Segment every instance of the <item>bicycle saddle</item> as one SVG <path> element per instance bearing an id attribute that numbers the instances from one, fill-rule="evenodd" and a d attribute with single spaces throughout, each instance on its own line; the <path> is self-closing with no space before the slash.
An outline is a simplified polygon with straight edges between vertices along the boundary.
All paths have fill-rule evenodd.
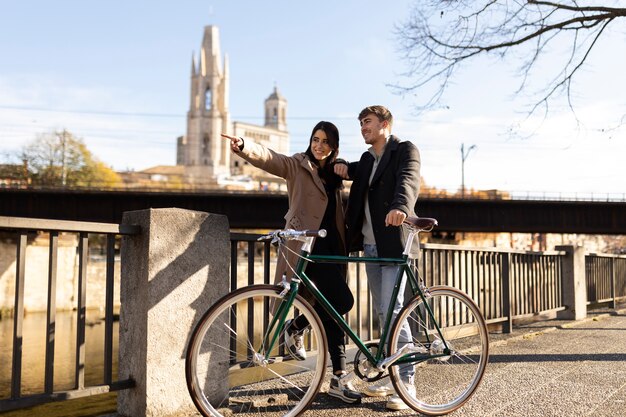
<path id="1" fill-rule="evenodd" d="M 406 223 L 413 227 L 414 227 L 420 230 L 431 230 L 433 227 L 438 225 L 438 221 L 433 218 L 420 217 L 414 216 L 409 216 L 403 221 Z"/>

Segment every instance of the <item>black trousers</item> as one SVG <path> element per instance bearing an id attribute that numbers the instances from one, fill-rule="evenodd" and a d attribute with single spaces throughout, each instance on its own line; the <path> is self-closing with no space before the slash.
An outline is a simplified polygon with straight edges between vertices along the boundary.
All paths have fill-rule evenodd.
<path id="1" fill-rule="evenodd" d="M 345 272 L 346 266 L 342 264 L 318 263 L 309 263 L 306 268 L 305 273 L 315 284 L 320 291 L 333 307 L 342 315 L 350 311 L 354 303 L 354 299 L 349 287 L 346 282 L 345 277 Z M 328 348 L 334 373 L 346 370 L 345 333 L 328 314 L 318 302 L 312 305 L 320 317 L 327 337 L 328 344 Z M 294 320 L 295 329 L 303 329 L 309 324 L 305 317 L 301 315 Z M 310 297 L 304 297 L 310 300 Z"/>

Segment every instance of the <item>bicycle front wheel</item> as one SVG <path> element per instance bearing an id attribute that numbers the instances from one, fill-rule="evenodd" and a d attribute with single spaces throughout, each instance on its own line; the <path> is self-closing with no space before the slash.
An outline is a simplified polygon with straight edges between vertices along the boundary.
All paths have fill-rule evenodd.
<path id="1" fill-rule="evenodd" d="M 319 316 L 306 301 L 298 296 L 285 318 L 290 319 L 299 314 L 304 315 L 310 324 L 304 335 L 305 360 L 293 360 L 285 347 L 281 322 L 272 327 L 273 313 L 284 300 L 280 295 L 282 287 L 267 285 L 257 285 L 240 289 L 222 298 L 205 313 L 192 333 L 186 356 L 186 375 L 188 388 L 194 403 L 203 416 L 211 417 L 242 415 L 285 416 L 297 416 L 307 408 L 319 390 L 324 375 L 326 358 L 326 339 Z"/>
<path id="2" fill-rule="evenodd" d="M 438 286 L 430 289 L 425 303 L 419 295 L 415 297 L 401 310 L 394 324 L 390 340 L 390 356 L 406 344 L 407 323 L 410 331 L 408 352 L 401 361 L 391 366 L 390 372 L 394 386 L 402 399 L 413 409 L 427 415 L 440 415 L 449 413 L 457 409 L 467 401 L 477 388 L 483 376 L 488 359 L 488 331 L 483 317 L 475 303 L 465 294 L 457 289 L 443 286 Z M 426 303 L 433 315 L 429 314 Z"/>

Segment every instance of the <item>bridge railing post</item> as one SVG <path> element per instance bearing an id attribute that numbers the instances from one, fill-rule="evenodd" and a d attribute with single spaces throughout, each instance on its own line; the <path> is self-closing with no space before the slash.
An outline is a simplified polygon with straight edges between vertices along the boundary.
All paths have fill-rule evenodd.
<path id="1" fill-rule="evenodd" d="M 120 300 L 119 379 L 133 378 L 135 388 L 120 391 L 118 397 L 118 415 L 131 417 L 192 415 L 195 409 L 186 387 L 185 368 L 186 347 L 192 329 L 211 304 L 229 291 L 230 236 L 228 220 L 225 216 L 180 209 L 151 209 L 124 213 L 122 224 L 140 225 L 142 231 L 139 235 L 123 237 Z M 210 389 L 217 395 L 224 395 L 225 385 L 221 379 Z"/>
<path id="2" fill-rule="evenodd" d="M 561 319 L 576 320 L 580 320 L 586 317 L 587 313 L 587 292 L 585 274 L 585 248 L 581 246 L 562 245 L 564 246 L 556 246 L 554 249 L 567 252 L 562 261 L 562 302 L 566 309 L 558 313 L 557 317 Z"/>
<path id="3" fill-rule="evenodd" d="M 616 268 L 617 270 L 616 263 L 617 260 L 614 256 L 610 258 L 610 272 L 609 270 L 610 278 L 610 297 L 611 299 L 609 307 L 615 310 L 617 306 L 616 297 Z"/>
<path id="4" fill-rule="evenodd" d="M 511 333 L 513 326 L 513 315 L 511 299 L 511 275 L 510 271 L 511 255 L 507 251 L 500 254 L 501 258 L 502 289 L 502 306 L 503 310 L 502 315 L 507 319 L 503 324 L 503 333 Z"/>

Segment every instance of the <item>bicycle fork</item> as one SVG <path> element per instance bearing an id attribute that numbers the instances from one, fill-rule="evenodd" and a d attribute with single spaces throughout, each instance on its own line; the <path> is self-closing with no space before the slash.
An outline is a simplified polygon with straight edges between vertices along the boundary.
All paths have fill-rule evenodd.
<path id="1" fill-rule="evenodd" d="M 258 352 L 253 355 L 253 362 L 258 365 L 264 366 L 272 362 L 270 359 L 270 354 L 273 348 L 278 342 L 281 332 L 284 331 L 284 324 L 286 320 L 287 312 L 293 303 L 297 293 L 297 289 L 300 279 L 293 278 L 291 284 L 287 282 L 285 275 L 283 276 L 282 282 L 278 285 L 284 287 L 278 295 L 284 300 L 276 307 L 276 311 L 263 338 L 262 347 Z"/>

